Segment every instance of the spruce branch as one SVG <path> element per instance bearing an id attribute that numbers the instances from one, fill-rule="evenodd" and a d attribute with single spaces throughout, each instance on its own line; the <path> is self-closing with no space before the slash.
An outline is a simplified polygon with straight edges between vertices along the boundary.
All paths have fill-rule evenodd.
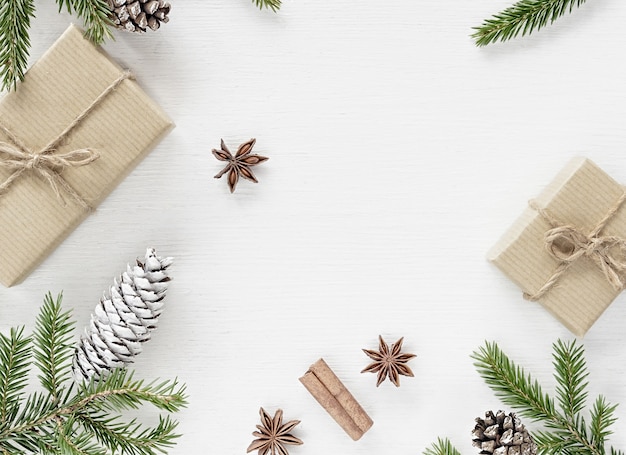
<path id="1" fill-rule="evenodd" d="M 550 24 L 566 13 L 571 13 L 574 7 L 579 7 L 587 0 L 519 0 L 513 5 L 485 20 L 480 26 L 474 27 L 475 32 L 471 35 L 477 46 L 484 46 L 497 41 L 507 41 L 520 35 L 525 36 Z"/>
<path id="2" fill-rule="evenodd" d="M 31 350 L 30 344 L 32 339 L 24 335 L 24 327 L 18 328 L 11 328 L 9 336 L 0 333 L 0 425 L 4 425 L 14 419 L 19 407 L 20 402 L 22 398 L 22 392 L 27 384 L 27 378 L 29 370 Z"/>
<path id="3" fill-rule="evenodd" d="M 553 345 L 554 355 L 553 365 L 555 369 L 555 378 L 557 383 L 556 392 L 559 404 L 565 416 L 570 420 L 574 420 L 575 416 L 585 407 L 588 394 L 586 390 L 588 383 L 586 380 L 588 374 L 584 357 L 584 348 L 573 343 L 567 344 L 560 340 Z"/>
<path id="4" fill-rule="evenodd" d="M 461 455 L 459 451 L 456 449 L 448 438 L 439 438 L 432 445 L 424 450 L 423 455 Z"/>
<path id="5" fill-rule="evenodd" d="M 3 0 L 0 6 L 0 75 L 2 79 L 2 90 L 14 89 L 18 80 L 22 80 L 25 72 L 31 44 L 30 41 L 29 31 L 35 8 L 33 0 Z"/>
<path id="6" fill-rule="evenodd" d="M 49 292 L 45 297 L 45 302 L 37 318 L 34 336 L 34 352 L 35 364 L 41 373 L 38 377 L 42 385 L 52 396 L 54 400 L 60 400 L 60 390 L 62 386 L 71 376 L 71 369 L 68 362 L 73 353 L 72 334 L 75 323 L 71 320 L 70 311 L 63 312 L 61 307 L 62 299 L 61 293 L 55 301 Z"/>
<path id="7" fill-rule="evenodd" d="M 552 421 L 557 418 L 554 401 L 549 395 L 543 392 L 539 383 L 535 380 L 520 367 L 516 366 L 501 350 L 496 343 L 487 343 L 470 357 L 476 361 L 474 365 L 487 384 L 504 403 L 519 410 L 520 414 L 535 420 L 543 420 Z"/>
<path id="8" fill-rule="evenodd" d="M 84 21 L 86 28 L 85 36 L 96 44 L 101 44 L 107 39 L 113 38 L 111 30 L 112 23 L 109 17 L 111 11 L 106 0 L 56 0 L 60 11 L 65 7 L 68 13 L 74 13 Z"/>
<path id="9" fill-rule="evenodd" d="M 174 380 L 148 382 L 134 378 L 134 373 L 126 369 L 114 369 L 110 375 L 76 385 L 69 379 L 72 350 L 69 342 L 74 325 L 69 312 L 61 310 L 62 295 L 54 299 L 48 293 L 38 316 L 34 337 L 25 336 L 23 328 L 11 329 L 9 336 L 0 334 L 0 454 L 35 454 L 102 455 L 122 453 L 130 455 L 156 455 L 173 446 L 179 436 L 175 431 L 178 423 L 168 415 L 159 417 L 159 423 L 152 428 L 133 421 L 124 422 L 122 411 L 149 403 L 168 413 L 176 412 L 186 406 L 185 386 Z M 44 391 L 38 391 L 26 396 L 24 391 L 31 362 L 40 370 L 39 378 Z"/>
<path id="10" fill-rule="evenodd" d="M 275 12 L 281 7 L 281 0 L 253 0 L 257 7 L 261 9 L 266 8 L 270 9 Z"/>
<path id="11" fill-rule="evenodd" d="M 583 346 L 577 346 L 576 341 L 566 343 L 559 340 L 553 344 L 553 365 L 555 369 L 554 377 L 557 383 L 556 392 L 560 410 L 555 407 L 553 398 L 543 392 L 539 383 L 507 357 L 495 343 L 487 342 L 471 355 L 478 372 L 487 384 L 504 403 L 513 407 L 523 416 L 544 424 L 547 430 L 534 433 L 534 438 L 541 454 L 561 454 L 604 455 L 608 452 L 615 455 L 622 453 L 612 447 L 606 449 L 605 444 L 606 439 L 611 433 L 609 428 L 616 420 L 614 413 L 617 405 L 610 405 L 602 396 L 598 397 L 590 412 L 592 422 L 588 426 L 582 413 L 587 397 L 587 372 Z"/>

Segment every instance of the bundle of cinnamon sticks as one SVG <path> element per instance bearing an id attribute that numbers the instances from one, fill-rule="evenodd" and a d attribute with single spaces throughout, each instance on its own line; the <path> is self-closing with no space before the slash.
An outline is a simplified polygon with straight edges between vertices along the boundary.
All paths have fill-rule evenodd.
<path id="1" fill-rule="evenodd" d="M 354 441 L 358 440 L 372 427 L 373 421 L 322 358 L 309 367 L 309 369 L 299 380 L 322 406 Z"/>

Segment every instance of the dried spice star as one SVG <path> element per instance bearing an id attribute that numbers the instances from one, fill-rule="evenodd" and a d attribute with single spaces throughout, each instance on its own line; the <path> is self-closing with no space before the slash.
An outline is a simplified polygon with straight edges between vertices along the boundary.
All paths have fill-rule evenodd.
<path id="1" fill-rule="evenodd" d="M 289 433 L 301 422 L 298 420 L 293 420 L 283 424 L 283 411 L 278 409 L 273 418 L 262 408 L 260 408 L 261 421 L 262 425 L 256 425 L 258 431 L 252 433 L 256 438 L 247 449 L 247 453 L 258 449 L 258 455 L 289 455 L 285 445 L 302 445 L 303 441 Z"/>
<path id="2" fill-rule="evenodd" d="M 228 163 L 214 178 L 221 178 L 224 174 L 228 172 L 228 183 L 231 193 L 234 192 L 240 176 L 255 183 L 259 183 L 250 168 L 264 162 L 270 158 L 256 154 L 251 154 L 252 149 L 257 139 L 252 138 L 248 141 L 240 145 L 234 156 L 230 152 L 222 138 L 221 143 L 221 150 L 213 149 L 212 152 L 217 159 L 221 161 L 227 161 Z"/>
<path id="3" fill-rule="evenodd" d="M 363 351 L 374 361 L 360 372 L 362 373 L 367 372 L 378 373 L 377 382 L 377 388 L 388 376 L 392 383 L 399 387 L 399 375 L 413 377 L 414 375 L 410 368 L 405 364 L 411 359 L 415 357 L 415 354 L 401 353 L 403 337 L 393 344 L 392 343 L 391 349 L 379 334 L 379 351 L 363 349 Z"/>

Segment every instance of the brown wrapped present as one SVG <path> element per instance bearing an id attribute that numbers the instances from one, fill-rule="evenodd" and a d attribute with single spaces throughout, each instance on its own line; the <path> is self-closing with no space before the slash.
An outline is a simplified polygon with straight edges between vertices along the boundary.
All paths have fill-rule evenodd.
<path id="1" fill-rule="evenodd" d="M 583 336 L 624 287 L 626 280 L 626 196 L 624 188 L 588 159 L 575 157 L 557 176 L 536 199 L 532 200 L 522 215 L 488 254 L 489 259 L 522 288 L 527 299 L 538 301 L 576 335 Z"/>
<path id="2" fill-rule="evenodd" d="M 8 287 L 20 282 L 106 197 L 127 174 L 173 127 L 172 122 L 134 81 L 131 75 L 114 62 L 100 49 L 91 44 L 76 27 L 71 26 L 28 72 L 15 91 L 6 95 L 0 103 L 0 232 L 0 282 Z"/>

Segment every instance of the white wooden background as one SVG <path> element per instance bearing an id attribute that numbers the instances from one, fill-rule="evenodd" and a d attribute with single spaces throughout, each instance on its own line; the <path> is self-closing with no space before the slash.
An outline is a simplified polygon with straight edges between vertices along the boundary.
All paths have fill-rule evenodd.
<path id="1" fill-rule="evenodd" d="M 81 328 L 112 279 L 149 246 L 176 258 L 167 310 L 155 335 L 135 365 L 142 377 L 178 377 L 188 384 L 191 405 L 177 416 L 183 436 L 170 454 L 243 454 L 251 439 L 259 407 L 285 410 L 285 418 L 303 420 L 295 432 L 306 444 L 291 449 L 292 455 L 333 454 L 418 454 L 438 436 L 448 436 L 463 453 L 475 453 L 469 438 L 475 416 L 503 407 L 474 371 L 469 355 L 486 340 L 493 340 L 552 389 L 551 342 L 573 336 L 538 305 L 524 301 L 518 289 L 484 259 L 486 251 L 559 169 L 574 155 L 588 155 L 619 181 L 626 182 L 626 30 L 626 3 L 622 0 L 594 0 L 530 38 L 478 50 L 469 37 L 473 25 L 510 4 L 510 0 L 434 0 L 352 1 L 286 0 L 279 14 L 257 10 L 249 0 L 174 0 L 170 23 L 157 32 L 140 36 L 118 33 L 105 49 L 136 73 L 140 83 L 176 121 L 178 127 L 22 285 L 0 291 L 0 330 L 23 324 L 31 329 L 44 293 L 62 291 Z M 622 402 L 614 445 L 626 449 L 626 298 L 620 296 L 585 337 L 591 396 L 602 393 L 612 402 Z M 376 422 L 360 442 L 352 442 L 297 381 L 317 358 L 324 357 Z M 243 181 L 231 196 L 225 181 L 212 179 L 222 166 L 209 152 L 224 138 L 231 147 L 256 136 L 256 151 L 271 157 L 258 171 L 259 185 Z M 358 373 L 369 362 L 360 348 L 375 348 L 379 333 L 391 342 L 404 335 L 406 350 L 418 355 L 410 364 L 416 377 L 402 378 L 399 390 L 387 383 L 376 389 L 374 375 Z M 32 62 L 63 32 L 73 18 L 57 13 L 53 0 L 39 0 L 32 33 Z M 147 408 L 141 418 L 151 423 L 157 414 Z"/>

